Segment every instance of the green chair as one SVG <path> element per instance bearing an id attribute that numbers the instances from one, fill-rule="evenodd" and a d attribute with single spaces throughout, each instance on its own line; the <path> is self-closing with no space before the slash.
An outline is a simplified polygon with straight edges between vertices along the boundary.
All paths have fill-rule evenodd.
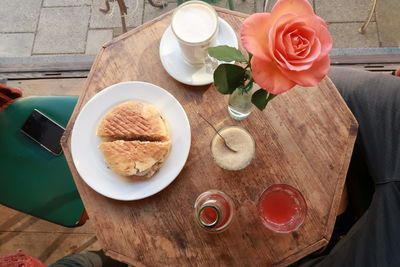
<path id="1" fill-rule="evenodd" d="M 13 103 L 0 114 L 0 203 L 6 206 L 45 220 L 68 227 L 74 227 L 82 224 L 82 218 L 86 218 L 83 204 L 78 193 L 64 155 L 55 156 L 21 133 L 20 128 L 33 110 L 37 109 L 65 127 L 77 102 L 77 97 L 61 96 L 29 97 L 20 99 Z"/>

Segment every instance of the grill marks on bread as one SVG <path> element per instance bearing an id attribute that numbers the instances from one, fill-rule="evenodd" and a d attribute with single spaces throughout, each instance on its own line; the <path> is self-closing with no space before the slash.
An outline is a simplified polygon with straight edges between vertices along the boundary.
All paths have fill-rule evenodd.
<path id="1" fill-rule="evenodd" d="M 128 101 L 115 107 L 105 115 L 98 128 L 97 135 L 107 141 L 116 140 L 132 140 L 155 141 L 165 141 L 169 140 L 168 131 L 165 123 L 159 111 L 153 106 L 134 101 Z"/>
<path id="2" fill-rule="evenodd" d="M 134 135 L 135 132 L 137 136 L 143 135 L 150 130 L 149 123 L 143 117 L 136 114 L 132 112 L 127 112 L 126 117 L 121 114 L 116 114 L 114 117 L 107 119 L 107 126 L 105 129 L 105 134 L 109 136 L 126 136 L 128 137 Z"/>

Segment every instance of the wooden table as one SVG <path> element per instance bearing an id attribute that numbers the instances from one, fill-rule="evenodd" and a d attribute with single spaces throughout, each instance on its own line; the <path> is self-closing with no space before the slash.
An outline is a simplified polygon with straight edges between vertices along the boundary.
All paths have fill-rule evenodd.
<path id="1" fill-rule="evenodd" d="M 310 88 L 298 87 L 274 99 L 263 112 L 254 111 L 249 118 L 241 122 L 232 121 L 227 113 L 227 98 L 219 94 L 213 86 L 192 87 L 181 84 L 170 77 L 162 67 L 158 54 L 160 38 L 172 19 L 170 12 L 125 34 L 103 46 L 92 68 L 81 96 L 62 140 L 63 148 L 78 188 L 98 237 L 106 254 L 135 266 L 254 266 L 287 265 L 326 245 L 330 239 L 357 131 L 357 123 L 329 78 L 325 78 L 318 86 Z M 186 165 L 173 183 L 156 195 L 139 201 L 122 202 L 104 197 L 87 186 L 77 172 L 72 160 L 70 150 L 70 136 L 76 117 L 86 102 L 98 92 L 115 83 L 133 80 L 149 82 L 164 88 L 173 94 L 183 106 L 189 118 L 192 132 L 192 144 Z M 257 213 L 256 202 L 261 192 L 272 183 L 288 183 L 299 189 L 305 197 L 308 207 L 306 220 L 299 230 L 290 234 L 275 234 L 263 227 Z M 208 146 L 215 132 L 196 114 L 198 110 L 219 127 L 236 124 L 243 126 L 254 136 L 257 146 L 256 157 L 250 166 L 243 170 L 234 172 L 221 169 L 212 160 Z M 229 230 L 219 234 L 208 234 L 195 224 L 193 216 L 193 204 L 199 194 L 212 188 L 221 189 L 233 198 L 238 212 Z M 229 23 L 237 33 L 246 15 L 217 8 L 219 15 Z"/>

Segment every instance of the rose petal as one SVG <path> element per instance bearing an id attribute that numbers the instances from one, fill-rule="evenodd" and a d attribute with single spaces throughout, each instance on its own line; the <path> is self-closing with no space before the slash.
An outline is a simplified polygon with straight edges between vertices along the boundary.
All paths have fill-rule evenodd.
<path id="1" fill-rule="evenodd" d="M 297 59 L 288 59 L 288 63 L 289 61 L 291 65 L 297 66 L 300 64 L 311 63 L 320 58 L 321 50 L 321 44 L 319 40 L 317 39 L 316 39 L 311 47 L 309 52 L 308 55 L 302 58 L 301 57 L 297 57 Z M 299 70 L 301 69 L 296 69 Z"/>
<path id="2" fill-rule="evenodd" d="M 296 61 L 294 65 L 292 62 L 293 61 L 290 61 L 286 60 L 286 58 L 280 55 L 277 57 L 281 60 L 278 62 L 281 67 L 281 68 L 294 71 L 300 71 L 309 69 L 313 64 L 313 62 L 304 62 Z"/>
<path id="3" fill-rule="evenodd" d="M 320 58 L 325 57 L 330 51 L 332 47 L 332 38 L 328 30 L 325 22 L 320 17 L 316 16 L 302 16 L 292 20 L 291 23 L 301 22 L 305 23 L 308 27 L 312 28 L 315 32 L 316 39 L 320 40 L 321 47 L 321 51 Z"/>
<path id="4" fill-rule="evenodd" d="M 314 61 L 319 59 L 320 57 L 321 59 L 321 44 L 320 42 L 317 38 L 316 41 L 315 39 L 312 46 L 308 48 L 307 54 L 303 55 L 305 56 L 301 56 L 287 57 L 287 62 L 294 66 L 297 66 L 307 64 L 312 64 L 308 66 L 311 67 Z M 302 70 L 300 69 L 292 68 L 292 70 Z"/>
<path id="5" fill-rule="evenodd" d="M 287 31 L 291 31 L 290 33 L 285 35 L 286 42 L 292 44 L 293 44 L 293 38 L 297 37 L 301 43 L 302 44 L 298 46 L 303 46 L 302 50 L 298 48 L 297 49 L 291 48 L 290 50 L 294 52 L 292 53 L 288 53 L 289 58 L 287 59 L 297 59 L 306 57 L 309 53 L 311 47 L 313 46 L 315 38 L 315 31 L 311 28 L 305 25 L 293 24 L 288 27 Z"/>
<path id="6" fill-rule="evenodd" d="M 312 55 L 311 54 L 312 60 L 307 60 L 308 57 L 297 61 L 292 62 L 287 54 L 292 50 L 290 49 L 288 50 L 285 45 L 284 40 L 285 31 L 292 31 L 299 30 L 299 33 L 305 32 L 305 37 L 315 38 L 315 32 L 312 27 L 309 27 L 307 23 L 303 21 L 309 19 L 316 15 L 310 16 L 298 16 L 292 13 L 289 13 L 282 16 L 275 24 L 272 28 L 269 33 L 269 44 L 268 49 L 270 54 L 275 62 L 282 68 L 290 70 L 295 70 L 300 71 L 309 69 L 312 65 L 314 60 L 319 57 L 320 51 L 320 47 L 312 45 L 315 51 L 311 51 Z M 314 45 L 314 39 L 310 40 Z"/>
<path id="7" fill-rule="evenodd" d="M 272 28 L 269 33 L 269 44 L 268 46 L 269 52 L 273 59 L 282 67 L 284 67 L 286 63 L 281 61 L 280 56 L 276 53 L 278 49 L 286 60 L 291 62 L 294 64 L 300 64 L 303 62 L 311 62 L 316 59 L 320 59 L 328 54 L 332 47 L 332 39 L 326 27 L 325 23 L 322 19 L 315 15 L 309 16 L 297 16 L 292 13 L 282 15 Z M 313 44 L 313 48 L 309 52 L 310 54 L 303 59 L 298 62 L 292 61 L 292 59 L 287 56 L 287 50 L 283 54 L 282 51 L 286 49 L 279 46 L 282 44 L 275 39 L 281 36 L 281 30 L 297 29 L 302 29 L 309 34 L 309 31 L 314 31 L 314 40 L 322 40 L 317 44 Z M 308 59 L 310 55 L 310 61 Z M 315 48 L 318 50 L 313 50 Z"/>
<path id="8" fill-rule="evenodd" d="M 292 32 L 288 34 L 283 35 L 284 32 L 282 31 L 283 32 L 279 33 L 279 37 L 280 36 L 284 36 L 280 38 L 282 38 L 281 44 L 284 48 L 285 46 L 287 56 L 290 58 L 293 57 L 297 57 L 296 52 L 292 44 L 292 36 L 293 32 Z M 278 45 L 280 45 L 279 42 Z"/>
<path id="9" fill-rule="evenodd" d="M 280 43 L 276 41 L 284 37 L 281 35 L 279 35 L 284 29 L 289 21 L 296 18 L 296 15 L 292 13 L 288 13 L 280 17 L 278 21 L 273 26 L 270 30 L 268 34 L 268 46 L 267 48 L 269 52 L 269 55 L 280 64 L 285 64 L 283 63 L 279 63 L 279 60 L 275 54 L 276 50 L 281 50 L 281 54 L 285 54 L 285 51 L 283 47 L 280 47 Z"/>
<path id="10" fill-rule="evenodd" d="M 258 58 L 253 56 L 251 61 L 252 67 L 252 75 L 255 82 L 261 87 L 273 94 L 280 94 L 290 89 L 297 84 L 290 80 L 280 71 L 275 63 Z"/>
<path id="11" fill-rule="evenodd" d="M 271 11 L 271 19 L 273 24 L 277 20 L 283 15 L 287 13 L 294 13 L 297 15 L 314 15 L 314 12 L 312 7 L 308 1 L 306 0 L 279 0 L 274 6 Z"/>
<path id="12" fill-rule="evenodd" d="M 290 54 L 295 54 L 295 52 L 290 35 L 291 35 L 290 31 L 292 31 L 292 33 L 298 29 L 293 30 L 289 28 L 290 26 L 289 22 L 288 22 L 283 24 L 278 28 L 276 29 L 276 33 L 275 40 L 276 40 L 275 44 L 275 48 L 278 49 L 281 54 L 286 56 L 290 56 Z"/>
<path id="13" fill-rule="evenodd" d="M 256 13 L 246 18 L 242 25 L 241 32 L 241 41 L 244 48 L 255 56 L 269 60 L 268 51 L 268 32 L 270 28 L 270 13 Z"/>
<path id="14" fill-rule="evenodd" d="M 327 26 L 326 28 L 325 24 L 321 24 L 319 27 L 318 37 L 317 37 L 321 44 L 321 52 L 320 57 L 324 57 L 324 56 L 328 55 L 332 48 L 332 38 L 329 32 Z"/>
<path id="15" fill-rule="evenodd" d="M 310 51 L 314 44 L 315 40 L 315 32 L 310 28 L 306 26 L 301 26 L 303 27 L 298 27 L 290 33 L 285 35 L 285 47 L 287 51 L 287 60 L 291 62 L 295 62 L 297 60 L 308 59 L 308 55 L 310 54 Z M 294 38 L 298 38 L 299 44 L 294 48 L 293 43 Z"/>
<path id="16" fill-rule="evenodd" d="M 293 71 L 282 69 L 280 69 L 285 76 L 292 81 L 297 84 L 303 86 L 314 86 L 320 82 L 324 78 L 328 72 L 330 67 L 330 59 L 328 55 L 319 60 L 314 62 L 312 66 L 308 70 L 300 71 Z"/>

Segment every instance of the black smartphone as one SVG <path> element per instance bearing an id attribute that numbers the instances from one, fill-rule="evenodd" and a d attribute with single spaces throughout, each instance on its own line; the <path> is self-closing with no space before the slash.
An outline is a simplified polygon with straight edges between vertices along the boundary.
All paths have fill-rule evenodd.
<path id="1" fill-rule="evenodd" d="M 21 128 L 21 132 L 32 139 L 44 148 L 55 155 L 60 155 L 62 151 L 60 141 L 65 129 L 57 123 L 36 109 L 34 109 Z"/>

